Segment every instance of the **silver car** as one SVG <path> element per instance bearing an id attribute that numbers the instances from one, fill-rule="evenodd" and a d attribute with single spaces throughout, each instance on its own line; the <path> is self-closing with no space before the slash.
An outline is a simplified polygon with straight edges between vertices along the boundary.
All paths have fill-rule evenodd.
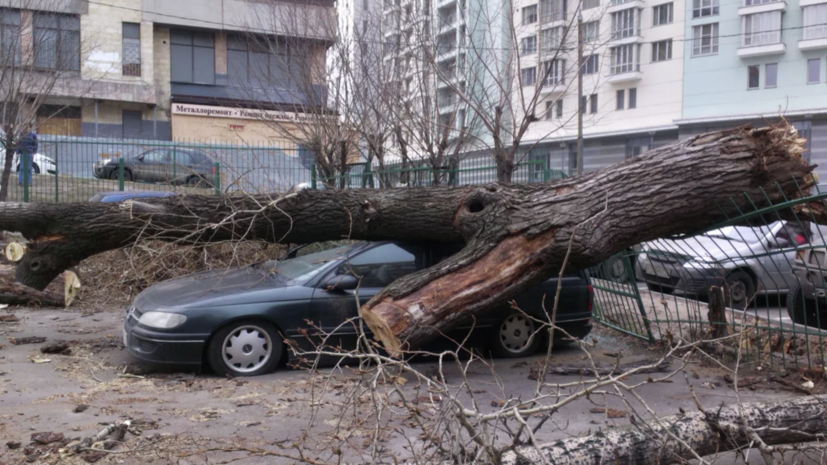
<path id="1" fill-rule="evenodd" d="M 694 297 L 707 296 L 711 285 L 726 286 L 731 306 L 735 308 L 745 308 L 756 294 L 787 294 L 793 280 L 792 269 L 796 247 L 809 241 L 812 227 L 809 223 L 800 224 L 782 221 L 777 221 L 766 226 L 756 227 L 734 226 L 714 230 L 704 234 L 676 240 L 661 239 L 643 244 L 638 260 L 636 272 L 637 278 L 653 288 L 667 292 Z"/>

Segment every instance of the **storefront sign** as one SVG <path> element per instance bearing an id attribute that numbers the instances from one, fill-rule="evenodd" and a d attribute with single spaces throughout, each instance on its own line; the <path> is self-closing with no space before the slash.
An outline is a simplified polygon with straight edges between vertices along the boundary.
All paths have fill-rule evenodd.
<path id="1" fill-rule="evenodd" d="M 263 110 L 236 108 L 187 104 L 182 104 L 172 103 L 172 114 L 177 115 L 183 115 L 207 117 L 258 120 L 271 121 L 300 122 L 309 117 L 305 114 L 299 113 Z"/>

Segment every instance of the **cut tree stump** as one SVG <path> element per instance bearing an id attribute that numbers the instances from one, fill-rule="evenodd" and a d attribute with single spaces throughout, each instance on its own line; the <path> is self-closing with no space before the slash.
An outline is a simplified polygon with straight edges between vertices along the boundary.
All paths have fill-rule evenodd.
<path id="1" fill-rule="evenodd" d="M 756 433 L 768 446 L 820 440 L 827 429 L 827 396 L 809 396 L 773 402 L 742 405 L 742 417 L 739 417 L 737 406 L 707 408 L 706 413 L 694 412 L 645 421 L 637 420 L 631 426 L 611 429 L 586 436 L 563 439 L 534 447 L 522 446 L 503 455 L 501 465 L 522 465 L 550 463 L 557 465 L 587 465 L 610 464 L 657 465 L 695 459 L 693 451 L 701 457 L 755 444 L 749 432 Z"/>
<path id="2" fill-rule="evenodd" d="M 558 273 L 571 243 L 568 266 L 575 270 L 593 265 L 632 245 L 670 235 L 700 231 L 754 206 L 751 201 L 779 202 L 800 197 L 815 183 L 811 168 L 800 158 L 804 142 L 790 125 L 762 128 L 743 127 L 701 135 L 653 150 L 619 164 L 581 176 L 545 183 L 394 189 L 303 190 L 298 193 L 232 197 L 192 196 L 134 200 L 121 203 L 31 204 L 5 203 L 0 206 L 0 230 L 20 231 L 28 240 L 26 253 L 16 267 L 17 281 L 40 290 L 46 287 L 58 274 L 92 255 L 147 239 L 190 244 L 236 240 L 302 243 L 340 239 L 466 242 L 464 250 L 436 265 L 393 282 L 359 310 L 374 334 L 392 354 L 417 346 L 478 313 L 494 308 L 528 287 Z M 827 224 L 823 202 L 797 206 L 800 216 Z"/>
<path id="3" fill-rule="evenodd" d="M 80 287 L 80 281 L 74 272 L 67 270 L 60 275 L 42 291 L 24 285 L 14 280 L 14 268 L 7 265 L 0 265 L 0 304 L 17 305 L 34 305 L 45 306 L 68 307 L 73 301 Z"/>

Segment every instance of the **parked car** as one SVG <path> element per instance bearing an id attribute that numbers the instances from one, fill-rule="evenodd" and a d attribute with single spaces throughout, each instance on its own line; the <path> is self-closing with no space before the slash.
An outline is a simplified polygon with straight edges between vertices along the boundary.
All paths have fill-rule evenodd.
<path id="1" fill-rule="evenodd" d="M 638 257 L 637 277 L 652 288 L 692 297 L 707 297 L 710 285 L 727 286 L 731 307 L 744 309 L 756 294 L 786 294 L 793 279 L 791 265 L 794 259 L 796 246 L 806 243 L 811 236 L 809 222 L 802 228 L 799 224 L 777 221 L 767 226 L 757 227 L 733 226 L 719 229 L 685 239 L 675 240 L 661 239 L 643 244 L 642 251 Z"/>
<path id="2" fill-rule="evenodd" d="M 99 192 L 90 198 L 89 202 L 119 202 L 131 199 L 140 198 L 170 197 L 177 195 L 176 193 L 167 191 L 109 191 L 107 192 Z"/>
<path id="3" fill-rule="evenodd" d="M 787 310 L 790 317 L 794 322 L 803 325 L 827 329 L 827 281 L 825 277 L 827 270 L 827 227 L 818 225 L 818 231 L 815 231 L 811 240 L 810 247 L 803 247 L 797 250 L 792 268 L 794 278 L 791 283 L 789 293 L 787 297 Z"/>
<path id="4" fill-rule="evenodd" d="M 156 183 L 169 183 L 208 187 L 213 185 L 214 169 L 214 164 L 209 155 L 202 151 L 193 149 L 169 148 L 154 148 L 134 157 L 124 158 L 124 180 L 129 181 Z M 95 177 L 102 179 L 118 179 L 118 158 L 107 158 L 99 161 L 93 165 L 93 173 Z"/>
<path id="5" fill-rule="evenodd" d="M 357 333 L 355 325 L 343 323 L 358 316 L 356 297 L 362 305 L 394 280 L 436 263 L 457 251 L 456 247 L 429 244 L 396 242 L 364 242 L 297 256 L 281 261 L 269 261 L 241 268 L 202 272 L 156 284 L 139 293 L 127 311 L 123 334 L 124 343 L 132 355 L 145 361 L 200 365 L 204 359 L 216 373 L 237 376 L 254 376 L 272 371 L 288 354 L 284 340 L 289 340 L 301 348 L 309 350 L 319 335 L 312 323 L 333 336 L 327 345 L 355 346 Z M 504 304 L 501 308 L 468 323 L 454 335 L 462 340 L 471 328 L 477 341 L 485 340 L 494 355 L 506 357 L 526 356 L 536 351 L 543 337 L 533 335 L 538 327 L 532 319 Z M 556 323 L 574 337 L 583 338 L 591 331 L 592 289 L 585 274 L 578 272 L 563 277 Z M 523 293 L 515 299 L 521 310 L 543 319 L 543 295 L 555 295 L 558 281 L 555 277 Z"/>
<path id="6" fill-rule="evenodd" d="M 35 153 L 32 160 L 32 170 L 33 174 L 50 174 L 54 175 L 57 171 L 56 164 L 54 160 L 39 153 Z M 12 172 L 16 173 L 22 169 L 20 162 L 20 157 L 18 153 L 15 152 L 12 163 Z M 5 149 L 0 147 L 0 160 L 5 160 Z"/>

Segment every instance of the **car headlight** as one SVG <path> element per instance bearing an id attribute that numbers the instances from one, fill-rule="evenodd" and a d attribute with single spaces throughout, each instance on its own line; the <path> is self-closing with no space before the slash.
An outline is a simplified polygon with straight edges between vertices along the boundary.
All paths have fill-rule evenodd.
<path id="1" fill-rule="evenodd" d="M 52 164 L 56 164 L 55 160 L 52 159 L 47 157 L 42 158 L 47 162 Z"/>
<path id="2" fill-rule="evenodd" d="M 157 328 L 168 329 L 182 325 L 187 319 L 187 317 L 183 315 L 174 313 L 158 312 L 147 312 L 142 315 L 139 320 L 139 324 L 146 326 Z"/>

